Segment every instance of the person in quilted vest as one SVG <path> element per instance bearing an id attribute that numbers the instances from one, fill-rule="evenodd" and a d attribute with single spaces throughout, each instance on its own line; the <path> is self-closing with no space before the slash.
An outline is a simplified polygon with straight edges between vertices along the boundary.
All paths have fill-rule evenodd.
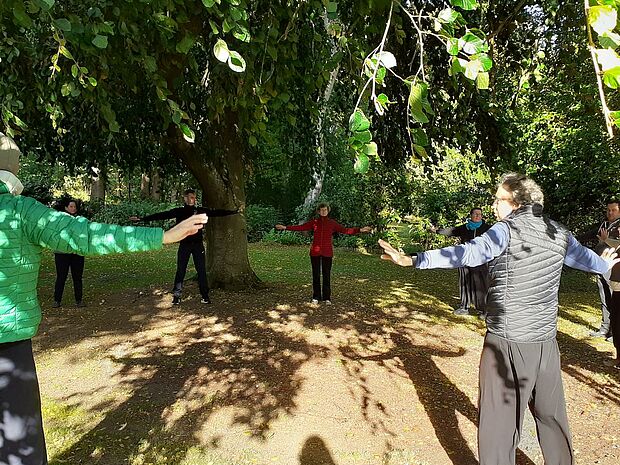
<path id="1" fill-rule="evenodd" d="M 485 233 L 464 244 L 424 252 L 410 256 L 403 254 L 384 241 L 379 242 L 384 251 L 382 258 L 403 266 L 413 266 L 420 269 L 451 268 L 489 264 L 490 284 L 487 300 L 486 333 L 481 355 L 479 374 L 479 410 L 478 443 L 480 465 L 515 465 L 525 410 L 528 406 L 533 414 L 545 463 L 557 465 L 573 465 L 575 461 L 566 408 L 557 340 L 558 290 L 563 265 L 589 272 L 605 274 L 619 261 L 613 248 L 607 248 L 599 255 L 581 245 L 565 227 L 542 215 L 544 200 L 542 190 L 533 180 L 514 172 L 503 176 L 498 185 L 493 206 L 498 222 Z"/>
<path id="2" fill-rule="evenodd" d="M 12 139 L 0 133 L 0 464 L 47 465 L 47 457 L 41 417 L 40 394 L 30 339 L 36 335 L 41 318 L 41 311 L 37 296 L 37 284 L 42 251 L 45 248 L 66 253 L 76 253 L 82 255 L 94 255 L 155 250 L 168 243 L 177 242 L 201 229 L 207 221 L 207 215 L 196 215 L 165 232 L 161 228 L 128 227 L 90 222 L 84 218 L 76 218 L 47 207 L 31 198 L 20 196 L 23 187 L 18 177 L 20 150 Z"/>
<path id="3" fill-rule="evenodd" d="M 333 247 L 332 238 L 334 233 L 340 233 L 350 235 L 361 233 L 367 233 L 371 231 L 371 227 L 367 226 L 362 228 L 350 228 L 344 227 L 329 217 L 330 208 L 328 204 L 322 202 L 318 207 L 317 212 L 319 216 L 301 225 L 289 225 L 289 226 L 278 224 L 274 226 L 278 230 L 301 231 L 313 231 L 313 241 L 310 250 L 310 255 L 313 279 L 313 290 L 312 303 L 316 304 L 322 301 L 329 305 L 331 304 L 331 272 L 333 257 Z M 321 287 L 321 273 L 323 277 L 323 283 Z"/>

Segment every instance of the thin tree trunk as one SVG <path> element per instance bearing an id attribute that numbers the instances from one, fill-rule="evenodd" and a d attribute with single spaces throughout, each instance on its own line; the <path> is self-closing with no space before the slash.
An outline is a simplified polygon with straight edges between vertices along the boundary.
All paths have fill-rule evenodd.
<path id="1" fill-rule="evenodd" d="M 151 181 L 149 177 L 146 173 L 142 173 L 141 176 L 140 192 L 140 196 L 143 200 L 150 197 L 150 181 Z"/>
<path id="2" fill-rule="evenodd" d="M 97 167 L 91 167 L 91 177 L 90 200 L 92 202 L 105 202 L 105 170 L 101 168 Z"/>
<path id="3" fill-rule="evenodd" d="M 158 202 L 161 198 L 161 178 L 159 172 L 153 171 L 151 175 L 151 191 L 150 196 L 151 200 Z"/>

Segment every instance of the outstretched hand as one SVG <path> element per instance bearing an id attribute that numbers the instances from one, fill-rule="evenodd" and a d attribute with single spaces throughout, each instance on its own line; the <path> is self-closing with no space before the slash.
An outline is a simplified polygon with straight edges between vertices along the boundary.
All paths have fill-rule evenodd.
<path id="1" fill-rule="evenodd" d="M 130 215 L 129 220 L 133 222 L 137 222 L 140 221 L 140 217 L 136 216 L 131 216 Z"/>
<path id="2" fill-rule="evenodd" d="M 620 257 L 618 257 L 617 249 L 613 248 L 607 248 L 602 252 L 601 257 L 607 262 L 608 266 L 608 270 L 610 270 L 616 264 L 620 262 Z"/>
<path id="3" fill-rule="evenodd" d="M 403 253 L 396 249 L 387 242 L 381 239 L 378 242 L 381 247 L 383 248 L 385 253 L 381 255 L 381 259 L 391 261 L 401 266 L 413 266 L 413 258 Z"/>
<path id="4" fill-rule="evenodd" d="M 370 233 L 372 231 L 372 227 L 368 226 L 366 226 L 361 228 L 360 229 L 360 233 Z"/>
<path id="5" fill-rule="evenodd" d="M 179 223 L 172 228 L 164 232 L 163 244 L 167 244 L 177 242 L 185 238 L 198 232 L 208 220 L 207 214 L 197 214 Z"/>
<path id="6" fill-rule="evenodd" d="M 275 227 L 275 229 L 281 231 L 281 230 L 285 230 L 286 228 L 286 226 L 281 224 L 276 224 Z"/>

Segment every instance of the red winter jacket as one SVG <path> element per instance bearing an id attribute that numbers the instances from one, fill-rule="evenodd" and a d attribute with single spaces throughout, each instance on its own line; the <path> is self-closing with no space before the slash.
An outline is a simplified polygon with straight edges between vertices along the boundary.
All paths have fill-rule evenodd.
<path id="1" fill-rule="evenodd" d="M 333 252 L 332 236 L 336 232 L 351 235 L 358 234 L 361 228 L 345 228 L 334 220 L 328 217 L 319 217 L 300 225 L 287 226 L 286 229 L 292 231 L 306 231 L 312 230 L 314 235 L 310 251 L 310 256 L 316 256 L 333 257 Z"/>

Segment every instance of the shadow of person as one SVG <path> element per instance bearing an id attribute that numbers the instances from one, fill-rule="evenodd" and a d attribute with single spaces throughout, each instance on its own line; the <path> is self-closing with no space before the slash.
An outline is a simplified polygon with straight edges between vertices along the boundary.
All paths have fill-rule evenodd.
<path id="1" fill-rule="evenodd" d="M 310 436 L 305 442 L 299 454 L 299 465 L 336 465 L 324 441 L 318 436 Z"/>

